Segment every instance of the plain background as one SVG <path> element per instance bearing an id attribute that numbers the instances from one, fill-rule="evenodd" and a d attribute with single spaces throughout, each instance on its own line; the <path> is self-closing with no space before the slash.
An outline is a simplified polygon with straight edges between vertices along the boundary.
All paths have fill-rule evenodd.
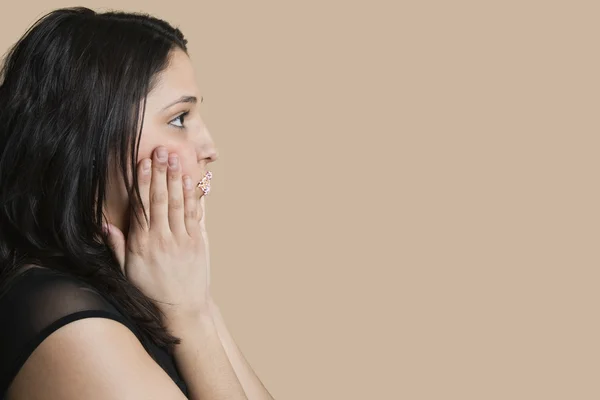
<path id="1" fill-rule="evenodd" d="M 79 1 L 35 0 L 3 4 L 0 13 L 0 48 L 5 52 L 39 16 L 57 7 L 81 5 L 98 10 L 113 9 L 147 12 L 177 25 L 187 37 L 204 99 L 203 116 L 220 150 L 220 159 L 212 165 L 214 189 L 207 201 L 214 295 L 239 346 L 275 399 L 600 399 L 599 251 L 600 235 L 599 192 L 600 29 L 597 1 L 274 1 Z"/>

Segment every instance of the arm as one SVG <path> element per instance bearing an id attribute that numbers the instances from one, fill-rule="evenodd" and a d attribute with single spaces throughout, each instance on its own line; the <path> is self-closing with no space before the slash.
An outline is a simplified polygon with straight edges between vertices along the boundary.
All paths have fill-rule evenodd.
<path id="1" fill-rule="evenodd" d="M 232 336 L 226 327 L 225 322 L 218 307 L 211 297 L 209 303 L 209 308 L 216 326 L 217 331 L 223 347 L 226 352 L 230 362 L 233 367 L 238 378 L 249 400 L 275 400 L 264 386 L 247 361 L 236 344 Z"/>
<path id="2" fill-rule="evenodd" d="M 248 400 L 223 347 L 219 338 L 214 320 L 208 311 L 198 314 L 194 319 L 169 325 L 175 335 L 181 339 L 181 343 L 175 347 L 174 357 L 178 368 L 188 388 L 192 400 L 210 399 L 215 400 Z"/>
<path id="3" fill-rule="evenodd" d="M 208 298 L 208 310 L 214 321 L 220 341 L 235 372 L 239 381 L 243 388 L 248 400 L 275 400 L 262 383 L 245 358 L 236 344 L 226 325 L 219 308 L 212 297 L 209 293 Z M 203 217 L 200 224 L 204 240 L 208 245 L 208 237 L 205 224 L 205 220 Z M 202 196 L 201 201 L 202 215 L 205 215 L 205 198 Z M 211 264 L 207 249 L 207 265 Z M 208 272 L 210 277 L 210 266 Z"/>

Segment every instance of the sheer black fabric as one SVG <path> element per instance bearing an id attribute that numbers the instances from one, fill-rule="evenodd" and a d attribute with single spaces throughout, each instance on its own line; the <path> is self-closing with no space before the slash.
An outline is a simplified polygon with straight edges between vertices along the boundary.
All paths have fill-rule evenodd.
<path id="1" fill-rule="evenodd" d="M 96 317 L 108 318 L 122 323 L 134 333 L 151 356 L 173 380 L 187 397 L 187 387 L 178 372 L 173 358 L 166 351 L 147 338 L 123 312 L 119 306 L 76 277 L 62 272 L 40 267 L 31 267 L 15 277 L 0 295 L 0 399 L 4 399 L 10 384 L 27 359 L 39 344 L 54 331 L 69 323 L 83 318 Z"/>

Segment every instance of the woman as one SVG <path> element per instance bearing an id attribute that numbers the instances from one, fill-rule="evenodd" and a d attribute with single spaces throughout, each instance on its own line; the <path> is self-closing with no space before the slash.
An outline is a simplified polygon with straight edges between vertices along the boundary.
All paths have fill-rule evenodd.
<path id="1" fill-rule="evenodd" d="M 217 159 L 215 146 L 199 114 L 201 98 L 182 32 L 163 21 L 146 15 L 118 12 L 99 13 L 80 7 L 56 10 L 41 18 L 8 53 L 2 70 L 0 92 L 0 396 L 9 399 L 272 399 L 233 341 L 210 294 L 208 246 L 204 224 L 204 197 L 210 189 L 209 163 Z"/>

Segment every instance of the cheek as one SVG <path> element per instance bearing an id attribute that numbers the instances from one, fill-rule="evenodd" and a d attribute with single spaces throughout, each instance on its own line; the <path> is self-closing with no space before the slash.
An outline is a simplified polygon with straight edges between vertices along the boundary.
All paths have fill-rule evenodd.
<path id="1" fill-rule="evenodd" d="M 137 163 L 146 158 L 153 159 L 154 150 L 161 145 L 167 147 L 168 151 L 173 151 L 172 147 L 165 138 L 168 138 L 168 132 L 163 131 L 154 122 L 146 121 L 140 139 Z"/>
<path id="2" fill-rule="evenodd" d="M 179 156 L 181 164 L 182 172 L 183 175 L 189 175 L 194 179 L 198 174 L 199 169 L 197 161 L 197 157 L 195 151 L 191 150 L 189 145 L 185 148 L 181 148 L 177 151 L 176 149 L 175 151 Z"/>
<path id="3" fill-rule="evenodd" d="M 189 174 L 193 176 L 197 173 L 197 156 L 193 145 L 187 140 L 177 140 L 177 137 L 165 139 L 165 133 L 160 134 L 156 131 L 152 130 L 144 131 L 140 143 L 138 158 L 138 163 L 145 158 L 153 159 L 154 150 L 159 146 L 165 146 L 170 153 L 176 153 L 179 157 L 183 174 Z"/>
<path id="4" fill-rule="evenodd" d="M 153 155 L 154 149 L 160 145 L 160 144 L 147 143 L 141 142 L 140 145 L 138 155 L 137 163 L 139 164 L 142 160 L 147 158 L 152 160 L 153 159 Z"/>

